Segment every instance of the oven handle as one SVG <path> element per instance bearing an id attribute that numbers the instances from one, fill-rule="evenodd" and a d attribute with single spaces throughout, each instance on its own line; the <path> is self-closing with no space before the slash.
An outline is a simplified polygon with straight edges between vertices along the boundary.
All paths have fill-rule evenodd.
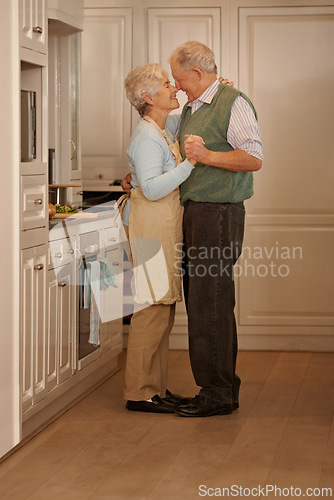
<path id="1" fill-rule="evenodd" d="M 108 257 L 107 256 L 107 246 L 106 244 L 102 239 L 101 244 L 101 253 L 104 258 Z"/>
<path id="2" fill-rule="evenodd" d="M 76 270 L 77 272 L 80 268 L 83 262 L 82 255 L 82 254 L 79 248 L 75 248 L 75 252 L 77 252 L 79 256 L 78 260 L 78 264 L 76 266 Z M 75 255 L 75 261 L 77 260 Z"/>

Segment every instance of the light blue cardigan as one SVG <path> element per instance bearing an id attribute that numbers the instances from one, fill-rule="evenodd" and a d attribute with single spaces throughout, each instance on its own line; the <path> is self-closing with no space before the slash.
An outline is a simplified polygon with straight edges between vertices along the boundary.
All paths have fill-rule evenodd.
<path id="1" fill-rule="evenodd" d="M 140 117 L 131 138 L 127 152 L 132 180 L 131 182 L 133 189 L 140 186 L 145 197 L 151 201 L 155 201 L 167 195 L 177 188 L 183 181 L 187 179 L 194 168 L 187 159 L 175 167 L 175 160 L 170 150 L 166 141 L 155 125 L 148 122 Z M 169 115 L 166 121 L 165 131 L 173 143 L 175 139 L 169 129 L 175 134 L 179 123 L 180 115 Z M 123 223 L 128 226 L 130 199 L 126 204 L 123 214 Z"/>

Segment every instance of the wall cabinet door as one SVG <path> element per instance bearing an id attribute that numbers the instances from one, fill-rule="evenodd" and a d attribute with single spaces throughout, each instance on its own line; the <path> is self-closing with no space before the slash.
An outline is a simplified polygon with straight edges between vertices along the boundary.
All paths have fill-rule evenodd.
<path id="1" fill-rule="evenodd" d="M 85 180 L 104 181 L 123 177 L 129 167 L 126 153 L 131 131 L 131 109 L 124 92 L 124 80 L 132 65 L 131 57 L 132 35 L 132 9 L 106 8 L 95 9 L 85 8 L 84 30 L 82 36 L 82 156 L 83 176 Z"/>
<path id="2" fill-rule="evenodd" d="M 332 48 L 334 44 L 334 6 L 290 7 L 239 8 L 239 41 L 240 87 L 252 100 L 258 113 L 261 133 L 265 151 L 263 168 L 254 175 L 255 194 L 247 203 L 248 216 L 243 255 L 238 266 L 239 282 L 238 319 L 246 350 L 250 344 L 248 339 L 254 337 L 262 348 L 273 348 L 315 350 L 333 347 L 334 310 L 332 297 L 334 293 L 332 249 L 334 245 L 333 174 L 334 155 L 332 146 L 334 97 L 332 91 L 333 86 L 334 63 Z M 321 166 L 321 175 L 315 174 L 315 165 Z M 279 43 L 276 36 L 284 32 L 283 39 Z M 297 66 L 289 61 L 298 61 Z M 316 99 L 308 98 L 317 95 Z"/>
<path id="3" fill-rule="evenodd" d="M 221 11 L 220 7 L 212 8 L 205 7 L 201 8 L 148 8 L 148 54 L 150 63 L 157 62 L 170 73 L 169 58 L 173 50 L 180 44 L 190 40 L 196 40 L 205 44 L 214 51 L 219 75 L 220 73 L 221 47 Z M 182 92 L 178 92 L 178 99 L 181 107 L 175 112 L 179 114 L 187 100 L 186 95 Z"/>
<path id="4" fill-rule="evenodd" d="M 46 397 L 46 361 L 47 345 L 46 326 L 47 322 L 46 291 L 47 245 L 41 245 L 40 246 L 27 249 L 22 251 L 21 258 L 22 307 L 21 312 L 22 316 L 21 320 L 22 348 L 22 408 L 24 412 L 31 406 L 37 403 Z"/>
<path id="5" fill-rule="evenodd" d="M 55 149 L 55 170 L 54 183 L 69 184 L 71 180 L 81 180 L 81 148 L 80 141 L 81 137 L 80 126 L 80 67 L 81 33 L 77 33 L 65 36 L 59 36 L 56 25 L 51 25 L 49 32 L 49 65 L 48 69 L 49 85 L 49 148 Z"/>
<path id="6" fill-rule="evenodd" d="M 47 53 L 47 25 L 46 0 L 21 0 L 20 5 L 20 42 L 21 46 L 45 54 Z"/>

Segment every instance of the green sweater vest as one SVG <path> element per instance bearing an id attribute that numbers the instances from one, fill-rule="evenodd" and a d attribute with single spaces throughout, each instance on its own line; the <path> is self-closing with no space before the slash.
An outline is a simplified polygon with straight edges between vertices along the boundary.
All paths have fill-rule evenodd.
<path id="1" fill-rule="evenodd" d="M 227 141 L 227 133 L 232 106 L 236 98 L 240 95 L 250 103 L 256 117 L 256 112 L 249 98 L 231 86 L 220 84 L 211 104 L 204 104 L 191 116 L 191 108 L 186 104 L 182 112 L 180 124 L 180 133 L 179 137 L 181 153 L 184 159 L 184 135 L 192 134 L 201 136 L 205 142 L 205 147 L 210 150 L 226 152 L 234 150 Z M 225 202 L 236 203 L 252 197 L 253 191 L 253 172 L 234 172 L 201 163 L 197 163 L 191 174 L 181 185 L 181 204 L 187 201 L 221 203 Z"/>

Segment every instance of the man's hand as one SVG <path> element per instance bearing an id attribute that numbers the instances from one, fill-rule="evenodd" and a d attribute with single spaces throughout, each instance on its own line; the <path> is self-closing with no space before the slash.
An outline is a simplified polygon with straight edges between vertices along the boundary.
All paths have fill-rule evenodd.
<path id="1" fill-rule="evenodd" d="M 123 180 L 122 179 L 121 186 L 126 193 L 129 194 L 131 193 L 132 186 L 131 184 L 132 176 L 129 172 Z"/>
<path id="2" fill-rule="evenodd" d="M 205 163 L 206 156 L 208 151 L 204 146 L 205 143 L 201 137 L 196 135 L 185 135 L 185 139 L 184 150 L 188 160 L 193 164 L 197 162 Z"/>

